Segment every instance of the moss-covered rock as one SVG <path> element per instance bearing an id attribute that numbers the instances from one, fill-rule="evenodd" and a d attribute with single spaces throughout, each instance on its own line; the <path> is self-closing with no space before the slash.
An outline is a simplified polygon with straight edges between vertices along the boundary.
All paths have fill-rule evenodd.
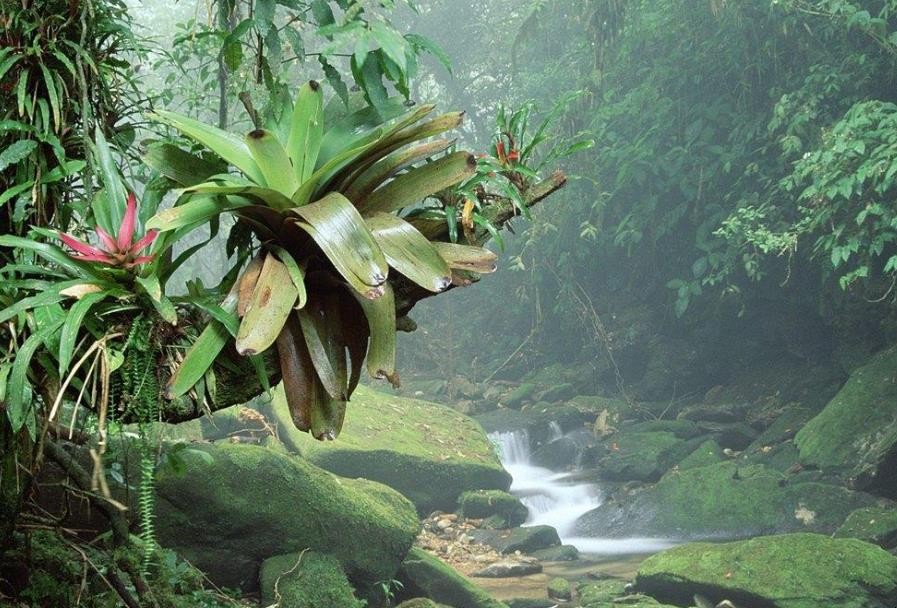
<path id="1" fill-rule="evenodd" d="M 527 518 L 528 510 L 517 497 L 505 492 L 497 490 L 478 490 L 480 491 L 464 492 L 458 500 L 458 514 L 466 518 L 483 519 L 493 516 L 500 516 L 509 527 L 515 527 L 521 525 Z"/>
<path id="2" fill-rule="evenodd" d="M 576 387 L 571 383 L 563 383 L 557 385 L 551 386 L 542 391 L 539 396 L 539 400 L 552 403 L 569 399 L 576 395 Z"/>
<path id="3" fill-rule="evenodd" d="M 803 462 L 853 477 L 857 486 L 892 498 L 897 497 L 897 347 L 878 354 L 866 364 L 852 372 L 847 382 L 823 410 L 800 430 L 795 438 Z"/>
<path id="4" fill-rule="evenodd" d="M 276 398 L 271 403 L 273 414 L 281 429 L 288 428 L 290 440 L 311 463 L 344 477 L 368 479 L 382 483 L 399 491 L 413 502 L 421 514 L 436 510 L 453 511 L 459 495 L 468 490 L 489 489 L 508 490 L 511 479 L 502 467 L 493 447 L 478 424 L 470 418 L 446 406 L 381 393 L 366 387 L 359 387 L 350 404 L 344 427 L 336 442 L 317 442 L 308 434 L 295 431 L 283 400 Z"/>
<path id="5" fill-rule="evenodd" d="M 579 560 L 579 551 L 574 545 L 561 545 L 533 551 L 529 554 L 541 561 L 553 561 L 558 562 Z"/>
<path id="6" fill-rule="evenodd" d="M 881 546 L 887 549 L 897 547 L 897 509 L 892 505 L 887 506 L 875 506 L 859 509 L 851 513 L 840 528 L 835 533 L 834 537 L 845 538 L 855 538 Z"/>
<path id="7" fill-rule="evenodd" d="M 534 383 L 528 382 L 524 382 L 510 391 L 505 395 L 501 399 L 502 404 L 511 409 L 519 409 L 525 403 L 533 400 L 538 388 Z"/>
<path id="8" fill-rule="evenodd" d="M 218 584 L 250 590 L 257 586 L 259 565 L 268 557 L 310 549 L 335 555 L 354 584 L 363 586 L 391 578 L 419 530 L 419 521 L 413 505 L 398 493 L 380 484 L 364 480 L 342 479 L 299 458 L 255 445 L 218 443 L 200 446 L 180 454 L 187 468 L 183 475 L 163 470 L 157 482 L 157 535 L 160 543 L 175 550 L 204 571 Z"/>
<path id="9" fill-rule="evenodd" d="M 276 603 L 278 608 L 318 608 L 324 606 L 331 608 L 363 608 L 364 603 L 355 598 L 354 591 L 337 559 L 331 556 L 311 551 L 271 557 L 262 563 L 260 574 L 262 605 L 268 606 Z"/>
<path id="10" fill-rule="evenodd" d="M 617 579 L 609 579 L 593 583 L 583 583 L 576 587 L 577 594 L 581 608 L 619 608 L 623 606 L 638 608 L 675 608 L 664 604 L 661 604 L 654 599 L 645 595 L 628 593 L 625 588 L 627 582 Z"/>
<path id="11" fill-rule="evenodd" d="M 793 405 L 788 407 L 762 432 L 748 449 L 750 451 L 767 446 L 772 446 L 794 438 L 800 430 L 817 412 L 809 408 Z"/>
<path id="12" fill-rule="evenodd" d="M 830 534 L 836 530 L 852 510 L 877 503 L 875 497 L 838 486 L 813 482 L 794 483 L 779 472 L 760 465 L 751 465 L 728 461 L 707 466 L 670 472 L 655 485 L 638 493 L 617 496 L 580 518 L 576 529 L 580 535 L 616 537 L 636 536 L 685 538 L 736 538 L 784 532 L 812 531 Z"/>
<path id="13" fill-rule="evenodd" d="M 678 470 L 683 470 L 715 464 L 724 460 L 722 449 L 715 440 L 711 439 L 700 444 L 696 449 L 677 464 Z"/>
<path id="14" fill-rule="evenodd" d="M 709 422 L 702 421 L 697 423 L 702 433 L 712 435 L 715 440 L 724 448 L 728 448 L 734 450 L 743 450 L 756 440 L 759 434 L 756 430 L 746 423 L 742 422 L 731 423 Z"/>
<path id="15" fill-rule="evenodd" d="M 504 530 L 487 530 L 483 529 L 470 531 L 470 534 L 475 542 L 489 545 L 499 552 L 505 554 L 513 553 L 517 551 L 528 554 L 535 551 L 561 545 L 560 539 L 555 528 L 545 525 L 538 525 Z"/>
<path id="16" fill-rule="evenodd" d="M 563 578 L 557 577 L 550 580 L 547 586 L 547 594 L 549 598 L 566 601 L 572 599 L 572 588 L 569 582 Z"/>
<path id="17" fill-rule="evenodd" d="M 437 602 L 456 607 L 473 608 L 507 608 L 506 605 L 490 597 L 488 593 L 476 585 L 442 561 L 423 550 L 415 547 L 408 554 L 402 564 L 397 577 L 404 587 L 400 594 L 402 598 L 427 597 Z"/>
<path id="18" fill-rule="evenodd" d="M 659 479 L 663 473 L 696 448 L 695 444 L 684 442 L 671 432 L 633 432 L 623 431 L 610 436 L 604 441 L 610 448 L 606 455 L 599 460 L 598 471 L 602 478 L 613 481 L 621 481 L 634 480 L 650 482 Z"/>
<path id="19" fill-rule="evenodd" d="M 701 430 L 694 421 L 681 419 L 669 420 L 658 419 L 631 423 L 622 424 L 620 429 L 629 432 L 666 432 L 674 434 L 677 437 L 683 439 L 692 439 L 702 434 Z"/>
<path id="20" fill-rule="evenodd" d="M 427 598 L 413 598 L 399 604 L 396 608 L 441 608 L 445 605 L 439 604 Z"/>
<path id="21" fill-rule="evenodd" d="M 897 558 L 876 546 L 852 539 L 836 539 L 814 534 L 794 534 L 765 537 L 725 544 L 697 543 L 673 548 L 651 557 L 640 566 L 635 588 L 660 600 L 688 606 L 695 594 L 702 594 L 713 604 L 727 598 L 737 605 L 755 608 L 885 608 L 894 606 L 897 601 Z"/>

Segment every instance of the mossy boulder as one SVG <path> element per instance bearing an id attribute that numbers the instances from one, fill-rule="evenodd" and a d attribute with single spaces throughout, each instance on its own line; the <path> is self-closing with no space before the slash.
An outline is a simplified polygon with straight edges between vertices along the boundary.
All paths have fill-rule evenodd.
<path id="1" fill-rule="evenodd" d="M 415 547 L 408 553 L 396 577 L 404 586 L 399 595 L 403 598 L 425 597 L 440 603 L 455 607 L 474 608 L 508 608 L 505 604 L 494 599 L 485 591 L 436 557 L 421 549 Z"/>
<path id="2" fill-rule="evenodd" d="M 332 442 L 317 442 L 308 434 L 295 431 L 284 401 L 275 397 L 271 404 L 273 414 L 281 429 L 288 428 L 291 441 L 310 462 L 336 474 L 351 478 L 364 478 L 382 483 L 399 491 L 414 503 L 420 513 L 429 513 L 435 510 L 451 511 L 464 491 L 483 489 L 508 490 L 511 480 L 510 475 L 504 470 L 492 445 L 479 425 L 472 419 L 446 406 L 382 393 L 366 387 L 359 387 L 349 405 L 344 427 L 338 439 Z"/>
<path id="3" fill-rule="evenodd" d="M 528 510 L 517 497 L 506 492 L 495 490 L 480 490 L 478 491 L 466 492 L 461 495 L 458 501 L 458 514 L 466 518 L 483 519 L 495 516 L 501 517 L 506 523 L 508 527 L 517 527 L 527 519 Z"/>
<path id="4" fill-rule="evenodd" d="M 547 586 L 547 594 L 549 598 L 565 601 L 572 599 L 572 588 L 569 582 L 563 578 L 557 577 L 550 580 Z"/>
<path id="5" fill-rule="evenodd" d="M 580 428 L 591 419 L 590 415 L 574 407 L 559 405 L 542 404 L 535 406 L 529 407 L 524 411 L 501 409 L 475 416 L 475 419 L 487 433 L 500 432 L 526 432 L 532 447 L 535 448 L 551 440 L 553 435 L 552 422 L 564 433 Z"/>
<path id="6" fill-rule="evenodd" d="M 581 608 L 619 608 L 623 606 L 638 608 L 675 608 L 661 603 L 650 597 L 642 594 L 632 594 L 625 589 L 626 582 L 619 579 L 609 579 L 591 583 L 581 583 L 575 588 Z"/>
<path id="7" fill-rule="evenodd" d="M 875 506 L 859 509 L 851 513 L 840 528 L 833 535 L 840 538 L 855 538 L 881 546 L 887 549 L 897 547 L 897 508 L 891 506 Z"/>
<path id="8" fill-rule="evenodd" d="M 703 434 L 712 435 L 715 440 L 724 448 L 728 448 L 734 450 L 743 450 L 753 443 L 759 434 L 754 428 L 744 422 L 726 423 L 701 421 L 697 423 Z"/>
<path id="9" fill-rule="evenodd" d="M 781 473 L 763 466 L 728 461 L 702 467 L 669 472 L 655 485 L 640 492 L 616 496 L 579 519 L 576 528 L 578 534 L 587 536 L 624 537 L 630 536 L 669 537 L 687 539 L 710 538 L 742 538 L 750 536 L 786 532 L 810 531 L 830 534 L 838 528 L 851 511 L 877 503 L 875 497 L 838 486 L 814 482 L 791 482 Z"/>
<path id="10" fill-rule="evenodd" d="M 525 402 L 532 401 L 538 388 L 534 383 L 526 382 L 514 388 L 501 398 L 502 404 L 511 409 L 520 409 Z"/>
<path id="11" fill-rule="evenodd" d="M 617 481 L 633 480 L 650 482 L 659 479 L 663 473 L 695 449 L 696 445 L 684 442 L 671 432 L 633 432 L 623 431 L 610 436 L 605 442 L 610 448 L 606 455 L 599 460 L 597 469 L 600 476 L 606 480 Z"/>
<path id="12" fill-rule="evenodd" d="M 694 421 L 681 419 L 669 420 L 658 419 L 639 422 L 628 423 L 621 425 L 621 429 L 630 432 L 669 432 L 682 439 L 692 439 L 702 434 L 701 430 Z"/>
<path id="13" fill-rule="evenodd" d="M 253 590 L 257 587 L 260 563 L 270 557 L 309 549 L 335 556 L 354 584 L 363 586 L 392 578 L 419 529 L 419 521 L 413 505 L 398 493 L 383 485 L 365 480 L 342 479 L 300 458 L 256 445 L 218 443 L 198 446 L 179 454 L 187 469 L 181 475 L 165 469 L 159 475 L 157 483 L 157 537 L 162 545 L 173 549 L 210 575 L 216 584 Z"/>
<path id="14" fill-rule="evenodd" d="M 856 487 L 869 490 L 893 498 L 897 498 L 897 348 L 893 348 L 876 355 L 865 365 L 853 371 L 847 382 L 822 411 L 805 425 L 796 435 L 795 442 L 799 448 L 802 462 L 854 478 Z"/>
<path id="15" fill-rule="evenodd" d="M 570 383 L 563 383 L 557 385 L 551 386 L 542 391 L 539 397 L 540 400 L 545 402 L 552 403 L 569 399 L 576 395 L 576 387 Z"/>
<path id="16" fill-rule="evenodd" d="M 722 449 L 715 440 L 710 439 L 700 444 L 692 453 L 687 456 L 676 465 L 678 470 L 683 470 L 716 464 L 724 459 Z"/>
<path id="17" fill-rule="evenodd" d="M 712 604 L 727 599 L 739 606 L 759 608 L 891 608 L 897 603 L 897 558 L 879 547 L 853 539 L 836 539 L 814 534 L 793 534 L 758 538 L 732 543 L 695 543 L 670 549 L 649 558 L 640 566 L 635 584 L 636 589 L 659 600 L 682 605 L 690 605 L 695 594 L 704 595 Z"/>
<path id="18" fill-rule="evenodd" d="M 470 531 L 470 534 L 474 541 L 483 544 L 487 544 L 500 553 L 505 554 L 513 553 L 517 551 L 528 554 L 543 549 L 560 546 L 561 542 L 556 529 L 546 525 L 538 525 L 509 529 L 511 530 L 491 530 L 483 529 Z"/>
<path id="19" fill-rule="evenodd" d="M 332 556 L 311 551 L 297 553 L 272 557 L 262 563 L 260 574 L 262 606 L 268 606 L 276 603 L 278 608 L 319 608 L 323 606 L 330 608 L 363 608 L 365 603 L 356 599 L 353 588 L 350 584 L 338 560 Z"/>
<path id="20" fill-rule="evenodd" d="M 757 438 L 748 449 L 750 451 L 768 446 L 772 446 L 792 439 L 808 421 L 812 419 L 817 412 L 809 408 L 794 405 L 786 408 Z"/>
<path id="21" fill-rule="evenodd" d="M 551 561 L 556 562 L 575 561 L 579 559 L 579 551 L 574 545 L 561 545 L 533 551 L 529 554 L 541 561 Z"/>

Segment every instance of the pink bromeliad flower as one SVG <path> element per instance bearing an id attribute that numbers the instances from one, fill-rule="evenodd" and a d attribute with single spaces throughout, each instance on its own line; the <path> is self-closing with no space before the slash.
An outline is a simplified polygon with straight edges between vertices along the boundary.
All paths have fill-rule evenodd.
<path id="1" fill-rule="evenodd" d="M 158 231 L 151 230 L 135 243 L 133 241 L 136 224 L 137 210 L 137 202 L 134 193 L 128 194 L 126 210 L 121 225 L 115 238 L 97 225 L 95 231 L 101 242 L 102 247 L 94 247 L 68 234 L 60 232 L 59 237 L 63 242 L 77 253 L 70 254 L 72 258 L 89 262 L 96 262 L 106 265 L 131 269 L 138 265 L 148 263 L 154 259 L 154 255 L 138 255 L 145 249 L 151 245 L 158 235 Z"/>

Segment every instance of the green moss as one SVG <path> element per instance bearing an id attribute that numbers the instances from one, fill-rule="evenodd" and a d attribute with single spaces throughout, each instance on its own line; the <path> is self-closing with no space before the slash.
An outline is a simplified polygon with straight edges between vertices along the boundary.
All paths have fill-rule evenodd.
<path id="1" fill-rule="evenodd" d="M 310 435 L 295 431 L 284 402 L 276 398 L 272 404 L 273 415 L 286 436 L 285 443 L 294 445 L 311 463 L 346 477 L 371 479 L 385 484 L 399 491 L 411 500 L 422 514 L 437 510 L 453 510 L 459 495 L 467 490 L 486 489 L 508 490 L 511 478 L 503 469 L 492 445 L 481 428 L 474 420 L 445 406 L 381 393 L 360 386 L 349 406 L 343 431 L 335 442 L 316 442 Z"/>
<path id="2" fill-rule="evenodd" d="M 592 583 L 579 584 L 576 589 L 581 608 L 619 608 L 623 606 L 638 608 L 674 608 L 661 603 L 647 596 L 636 594 L 627 594 L 625 589 L 626 582 L 618 579 L 611 579 Z"/>
<path id="3" fill-rule="evenodd" d="M 550 580 L 547 586 L 548 597 L 561 600 L 568 600 L 572 598 L 572 589 L 570 583 L 565 579 L 557 577 Z"/>
<path id="4" fill-rule="evenodd" d="M 655 481 L 681 457 L 683 442 L 672 432 L 632 432 L 624 431 L 608 437 L 606 444 L 612 448 L 599 462 L 598 471 L 603 478 L 616 481 L 627 480 Z"/>
<path id="5" fill-rule="evenodd" d="M 879 545 L 886 548 L 897 546 L 897 508 L 874 506 L 856 510 L 851 513 L 840 528 L 835 532 L 835 537 L 844 537 L 855 538 Z"/>
<path id="6" fill-rule="evenodd" d="M 758 538 L 745 541 L 721 544 L 695 543 L 674 548 L 651 557 L 641 565 L 636 580 L 637 589 L 663 601 L 687 604 L 695 593 L 703 594 L 713 603 L 727 598 L 737 604 L 759 608 L 818 608 L 822 606 L 837 606 L 841 608 L 867 608 L 892 606 L 897 599 L 897 558 L 878 547 L 852 539 L 836 539 L 814 534 L 793 534 Z"/>
<path id="7" fill-rule="evenodd" d="M 511 390 L 502 400 L 504 406 L 511 408 L 518 409 L 526 402 L 531 400 L 537 389 L 536 385 L 530 382 L 526 382 Z"/>
<path id="8" fill-rule="evenodd" d="M 355 598 L 354 591 L 339 563 L 334 557 L 314 552 L 305 552 L 278 556 L 265 560 L 261 567 L 260 578 L 262 597 L 262 605 L 267 606 L 279 601 L 278 608 L 319 608 L 325 606 L 329 608 L 362 608 L 365 604 Z"/>
<path id="9" fill-rule="evenodd" d="M 623 535 L 670 536 L 685 538 L 718 537 L 743 537 L 770 533 L 807 531 L 833 533 L 852 510 L 874 504 L 877 500 L 869 495 L 851 491 L 839 486 L 812 482 L 790 483 L 781 473 L 763 466 L 728 461 L 702 467 L 669 472 L 655 486 L 616 501 L 608 501 L 583 517 L 578 525 L 579 532 L 588 535 Z"/>
<path id="10" fill-rule="evenodd" d="M 723 455 L 722 450 L 718 443 L 711 439 L 704 442 L 695 450 L 676 465 L 679 470 L 683 470 L 715 464 L 723 460 Z"/>
<path id="11" fill-rule="evenodd" d="M 404 585 L 403 595 L 409 597 L 427 597 L 435 601 L 457 607 L 472 608 L 507 608 L 506 605 L 492 598 L 483 590 L 442 561 L 423 550 L 415 547 L 410 552 L 402 564 L 398 577 Z"/>
<path id="12" fill-rule="evenodd" d="M 570 383 L 564 383 L 552 386 L 551 386 L 542 392 L 540 396 L 540 400 L 550 403 L 567 400 L 575 396 L 576 394 L 576 389 L 574 385 Z"/>
<path id="13" fill-rule="evenodd" d="M 335 555 L 354 583 L 364 585 L 391 578 L 420 528 L 414 507 L 398 493 L 382 485 L 364 480 L 341 479 L 299 458 L 254 445 L 220 443 L 196 447 L 194 451 L 183 454 L 187 467 L 186 474 L 163 473 L 157 482 L 158 504 L 157 531 L 160 543 L 173 548 L 211 575 L 220 584 L 253 590 L 257 585 L 258 566 L 266 557 L 310 549 Z M 211 456 L 211 464 L 201 458 L 200 450 Z"/>
<path id="14" fill-rule="evenodd" d="M 482 519 L 497 516 L 503 519 L 507 527 L 513 527 L 518 526 L 524 522 L 528 514 L 528 510 L 517 497 L 505 492 L 497 490 L 481 490 L 463 493 L 458 500 L 459 514 L 467 518 Z"/>
<path id="15" fill-rule="evenodd" d="M 874 357 L 870 362 L 854 371 L 845 385 L 816 417 L 811 420 L 798 432 L 795 441 L 799 448 L 802 461 L 829 470 L 842 471 L 863 481 L 868 479 L 868 485 L 894 492 L 894 460 L 897 449 L 897 349 L 890 349 Z"/>

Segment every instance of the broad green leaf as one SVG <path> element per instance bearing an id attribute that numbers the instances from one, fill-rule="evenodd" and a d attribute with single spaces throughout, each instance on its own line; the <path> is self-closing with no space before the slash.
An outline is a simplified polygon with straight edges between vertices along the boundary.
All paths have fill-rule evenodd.
<path id="1" fill-rule="evenodd" d="M 17 352 L 9 378 L 7 390 L 7 413 L 14 433 L 18 432 L 25 424 L 27 419 L 31 412 L 32 402 L 26 396 L 26 390 L 27 374 L 33 358 L 39 347 L 57 331 L 64 324 L 62 319 L 42 327 L 28 338 L 22 345 Z"/>
<path id="2" fill-rule="evenodd" d="M 407 71 L 407 66 L 406 51 L 409 43 L 396 31 L 382 22 L 377 21 L 372 24 L 370 28 L 371 33 L 381 48 L 385 55 L 391 59 L 399 68 L 403 73 Z"/>
<path id="3" fill-rule="evenodd" d="M 359 207 L 365 214 L 376 212 L 391 212 L 414 204 L 442 190 L 450 187 L 472 176 L 477 168 L 474 157 L 466 152 L 457 152 L 436 161 L 414 169 L 396 178 L 362 201 L 358 201 Z"/>
<path id="4" fill-rule="evenodd" d="M 204 375 L 211 367 L 230 337 L 229 330 L 221 323 L 213 318 L 186 353 L 184 359 L 170 380 L 166 388 L 166 399 L 175 399 L 187 393 Z"/>
<path id="5" fill-rule="evenodd" d="M 163 232 L 207 222 L 212 218 L 218 215 L 252 205 L 249 201 L 236 197 L 209 196 L 192 197 L 186 203 L 161 211 L 147 222 L 147 229 L 155 229 Z"/>
<path id="6" fill-rule="evenodd" d="M 87 263 L 74 259 L 68 255 L 59 247 L 52 244 L 39 242 L 34 240 L 4 234 L 0 239 L 0 246 L 30 250 L 42 258 L 60 267 L 72 275 L 86 278 L 90 277 L 104 279 L 104 273 Z M 33 229 L 42 234 L 51 234 L 51 231 L 43 232 Z M 72 281 L 72 285 L 81 281 Z"/>
<path id="7" fill-rule="evenodd" d="M 377 213 L 365 219 L 365 220 L 375 240 L 383 252 L 389 265 L 411 280 L 427 290 L 438 293 L 451 285 L 451 272 L 447 264 L 430 242 L 419 231 L 406 221 L 391 214 Z"/>
<path id="8" fill-rule="evenodd" d="M 444 151 L 453 145 L 454 141 L 443 139 L 419 145 L 393 153 L 353 178 L 343 191 L 346 197 L 351 201 L 355 202 L 364 199 L 379 186 L 402 170 L 418 162 L 429 158 Z"/>
<path id="9" fill-rule="evenodd" d="M 367 319 L 370 332 L 370 342 L 367 358 L 367 366 L 369 374 L 376 379 L 388 379 L 394 386 L 398 386 L 398 377 L 395 370 L 396 352 L 396 331 L 395 302 L 394 295 L 391 285 L 387 283 L 384 287 L 384 292 L 382 296 L 373 300 L 365 298 L 359 294 L 352 293 L 362 308 Z"/>
<path id="10" fill-rule="evenodd" d="M 61 127 L 61 120 L 60 101 L 54 77 L 42 61 L 40 67 L 43 76 L 47 94 L 52 109 L 55 128 L 55 132 L 58 133 Z"/>
<path id="11" fill-rule="evenodd" d="M 384 107 L 378 108 L 367 106 L 334 122 L 326 131 L 322 139 L 317 167 L 321 166 L 348 148 L 359 148 L 367 138 L 386 121 L 391 120 L 406 113 L 408 108 L 400 97 L 392 97 Z"/>
<path id="12" fill-rule="evenodd" d="M 158 277 L 154 275 L 144 277 L 138 277 L 134 280 L 145 292 L 149 297 L 152 304 L 156 310 L 165 321 L 172 325 L 177 325 L 177 313 L 174 306 L 163 291 Z"/>
<path id="13" fill-rule="evenodd" d="M 310 431 L 313 437 L 320 441 L 332 441 L 338 437 L 344 422 L 346 407 L 346 401 L 331 398 L 326 390 L 316 392 L 317 399 L 312 403 L 311 412 Z"/>
<path id="14" fill-rule="evenodd" d="M 237 351 L 242 355 L 253 355 L 260 354 L 273 344 L 281 332 L 298 297 L 298 292 L 285 265 L 272 254 L 268 254 L 265 259 L 248 308 L 241 322 L 236 341 Z"/>
<path id="15" fill-rule="evenodd" d="M 288 199 L 297 189 L 299 184 L 292 165 L 286 151 L 281 143 L 272 132 L 257 128 L 246 136 L 246 144 L 265 179 L 264 185 L 283 195 Z"/>
<path id="16" fill-rule="evenodd" d="M 289 197 L 274 189 L 265 187 L 221 184 L 213 182 L 206 182 L 184 190 L 183 193 L 192 194 L 225 195 L 246 197 L 278 211 L 283 211 L 293 207 L 293 203 Z"/>
<path id="17" fill-rule="evenodd" d="M 446 262 L 451 269 L 465 270 L 482 274 L 490 273 L 496 271 L 496 254 L 487 249 L 478 247 L 451 243 L 433 242 L 433 246 L 439 254 Z"/>
<path id="18" fill-rule="evenodd" d="M 337 193 L 332 193 L 317 202 L 293 209 L 293 213 L 303 220 L 298 222 L 299 226 L 311 236 L 330 261 L 355 290 L 367 297 L 375 297 L 379 294 L 388 274 L 388 266 L 384 256 L 357 210 L 346 198 Z"/>
<path id="19" fill-rule="evenodd" d="M 226 171 L 226 167 L 221 164 L 209 161 L 184 151 L 176 146 L 166 143 L 158 142 L 148 146 L 147 151 L 143 157 L 143 161 L 151 168 L 180 185 L 188 187 L 202 183 L 212 176 Z"/>
<path id="20" fill-rule="evenodd" d="M 33 150 L 37 148 L 37 142 L 30 139 L 21 139 L 11 144 L 0 153 L 0 171 L 4 170 L 9 166 L 20 162 L 29 156 Z"/>
<path id="21" fill-rule="evenodd" d="M 305 285 L 305 270 L 300 266 L 289 252 L 280 246 L 270 245 L 269 248 L 287 268 L 293 283 L 298 291 L 298 299 L 295 308 L 300 309 L 304 307 L 307 301 L 307 293 Z"/>
<path id="22" fill-rule="evenodd" d="M 302 183 L 309 179 L 314 172 L 321 147 L 324 126 L 323 105 L 323 92 L 319 84 L 314 81 L 309 81 L 300 88 L 294 107 L 291 124 L 291 128 L 287 144 L 287 151 L 291 160 L 298 183 Z"/>
<path id="23" fill-rule="evenodd" d="M 264 176 L 256 163 L 245 142 L 237 136 L 212 126 L 176 113 L 159 110 L 154 115 L 164 122 L 179 130 L 185 135 L 204 145 L 247 175 L 250 179 L 259 184 L 265 184 Z"/>
<path id="24" fill-rule="evenodd" d="M 69 368 L 77 341 L 82 322 L 93 306 L 105 299 L 109 294 L 104 291 L 86 293 L 71 306 L 66 316 L 62 329 L 59 348 L 59 375 L 64 377 Z"/>
<path id="25" fill-rule="evenodd" d="M 329 299 L 319 297 L 314 299 L 304 308 L 296 313 L 313 364 L 320 380 L 328 394 L 334 399 L 343 401 L 347 400 L 347 371 L 345 349 L 340 339 L 339 318 L 339 308 L 324 305 Z"/>
<path id="26" fill-rule="evenodd" d="M 94 153 L 100 168 L 100 174 L 106 195 L 105 198 L 98 197 L 93 201 L 92 206 L 97 220 L 101 227 L 111 234 L 117 234 L 123 218 L 127 196 L 117 164 L 113 158 L 111 150 L 99 125 L 95 131 L 95 138 Z"/>
<path id="27" fill-rule="evenodd" d="M 421 35 L 415 34 L 406 34 L 405 37 L 414 47 L 426 51 L 437 59 L 450 75 L 452 71 L 451 59 L 444 49 L 431 39 Z"/>

